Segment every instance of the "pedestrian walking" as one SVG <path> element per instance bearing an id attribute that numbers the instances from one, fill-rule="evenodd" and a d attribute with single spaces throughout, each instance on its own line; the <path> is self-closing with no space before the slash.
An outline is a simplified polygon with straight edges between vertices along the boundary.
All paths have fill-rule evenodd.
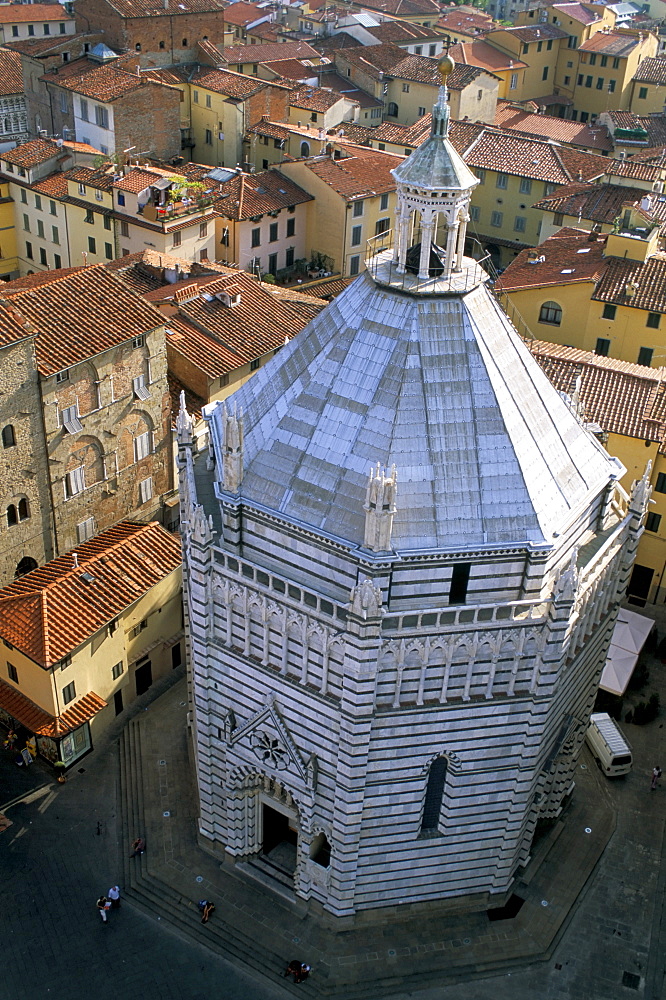
<path id="1" fill-rule="evenodd" d="M 132 852 L 129 857 L 131 858 L 136 856 L 141 855 L 145 852 L 146 844 L 144 838 L 138 837 L 133 840 L 132 846 Z"/>
<path id="2" fill-rule="evenodd" d="M 651 790 L 656 790 L 658 786 L 658 781 L 661 776 L 662 772 L 661 767 L 655 766 L 652 771 Z"/>
<path id="3" fill-rule="evenodd" d="M 108 901 L 106 896 L 100 896 L 96 904 L 100 914 L 103 923 L 107 923 L 108 917 L 108 911 L 112 904 Z"/>
<path id="4" fill-rule="evenodd" d="M 201 920 L 202 924 L 206 924 L 215 909 L 215 905 L 211 902 L 205 899 L 199 901 L 198 904 L 199 909 L 202 913 L 202 918 Z"/>
<path id="5" fill-rule="evenodd" d="M 295 984 L 299 984 L 307 979 L 312 967 L 298 960 L 290 961 L 284 974 L 285 978 L 293 975 Z"/>
<path id="6" fill-rule="evenodd" d="M 119 886 L 115 885 L 110 888 L 107 893 L 107 899 L 110 900 L 112 909 L 116 909 L 120 908 L 120 891 Z"/>

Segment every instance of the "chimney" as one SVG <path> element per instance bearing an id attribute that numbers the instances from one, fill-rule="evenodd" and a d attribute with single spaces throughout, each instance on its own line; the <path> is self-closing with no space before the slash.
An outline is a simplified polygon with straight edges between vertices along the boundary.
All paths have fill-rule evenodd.
<path id="1" fill-rule="evenodd" d="M 73 561 L 73 566 L 74 568 L 78 568 L 78 554 L 75 552 L 72 553 Z"/>

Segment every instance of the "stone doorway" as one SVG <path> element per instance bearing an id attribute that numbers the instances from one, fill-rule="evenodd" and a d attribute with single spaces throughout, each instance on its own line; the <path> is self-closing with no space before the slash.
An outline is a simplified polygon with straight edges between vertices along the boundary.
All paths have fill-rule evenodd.
<path id="1" fill-rule="evenodd" d="M 265 802 L 262 805 L 262 838 L 261 855 L 263 860 L 284 874 L 293 877 L 296 868 L 297 858 L 298 831 L 296 818 L 284 812 L 276 810 Z"/>

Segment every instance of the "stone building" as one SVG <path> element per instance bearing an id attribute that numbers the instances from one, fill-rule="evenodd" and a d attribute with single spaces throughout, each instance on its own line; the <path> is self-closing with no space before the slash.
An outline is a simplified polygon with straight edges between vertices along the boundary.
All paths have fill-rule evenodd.
<path id="1" fill-rule="evenodd" d="M 21 58 L 19 54 L 3 48 L 0 52 L 0 151 L 10 148 L 20 142 L 24 142 L 28 137 L 28 131 L 26 101 L 21 70 Z"/>
<path id="2" fill-rule="evenodd" d="M 452 900 L 458 908 L 481 909 L 504 903 L 529 855 L 537 824 L 560 815 L 572 792 L 577 762 L 620 597 L 626 586 L 651 489 L 640 479 L 629 497 L 617 484 L 623 469 L 586 430 L 572 405 L 552 387 L 491 295 L 486 273 L 463 254 L 470 195 L 476 180 L 449 142 L 446 88 L 441 87 L 429 140 L 393 170 L 398 192 L 394 244 L 368 259 L 366 270 L 231 399 L 204 409 L 210 432 L 209 455 L 193 455 L 190 418 L 182 408 L 178 431 L 193 720 L 202 839 L 233 861 L 250 863 L 338 917 L 405 903 Z"/>
<path id="3" fill-rule="evenodd" d="M 173 520 L 168 503 L 173 493 L 169 390 L 166 375 L 165 333 L 161 314 L 102 266 L 34 274 L 4 285 L 0 306 L 24 338 L 13 345 L 15 361 L 3 368 L 7 395 L 3 397 L 2 460 L 0 464 L 0 490 L 6 503 L 0 514 L 0 533 L 7 532 L 7 541 L 17 539 L 18 547 L 3 542 L 2 583 L 69 549 L 128 516 L 143 521 L 158 519 L 168 524 Z"/>

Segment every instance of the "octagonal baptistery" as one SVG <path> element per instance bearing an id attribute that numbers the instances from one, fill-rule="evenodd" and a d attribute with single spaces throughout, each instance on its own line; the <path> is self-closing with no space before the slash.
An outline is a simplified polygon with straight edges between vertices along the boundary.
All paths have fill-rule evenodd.
<path id="1" fill-rule="evenodd" d="M 228 400 L 206 407 L 210 450 L 196 454 L 190 418 L 182 405 L 178 425 L 187 616 L 201 834 L 212 847 L 255 867 L 339 916 L 400 903 L 457 898 L 457 907 L 500 905 L 527 860 L 538 819 L 557 817 L 569 793 L 614 620 L 642 528 L 649 487 L 642 479 L 628 498 L 617 484 L 623 470 L 586 429 L 576 399 L 565 399 L 553 388 L 492 296 L 485 271 L 462 254 L 469 193 L 476 182 L 448 142 L 446 92 L 442 86 L 430 139 L 395 171 L 398 190 L 397 234 L 367 260 L 367 270 Z"/>

